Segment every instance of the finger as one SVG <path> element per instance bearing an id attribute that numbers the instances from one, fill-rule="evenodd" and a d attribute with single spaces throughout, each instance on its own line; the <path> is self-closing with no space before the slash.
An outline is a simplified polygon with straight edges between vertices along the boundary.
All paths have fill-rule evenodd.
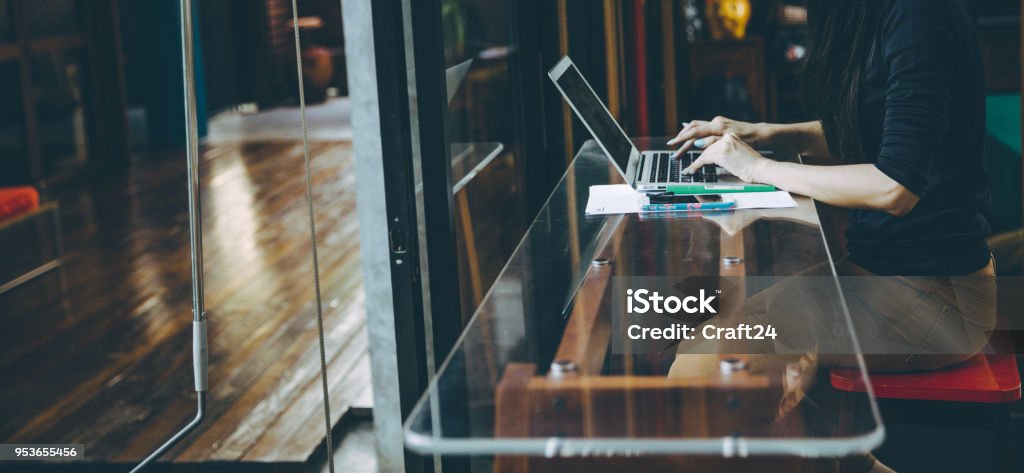
<path id="1" fill-rule="evenodd" d="M 702 149 L 707 149 L 722 138 L 712 135 L 706 137 L 695 140 L 693 144 L 695 148 Z"/>
<path id="2" fill-rule="evenodd" d="M 694 127 L 693 123 L 691 122 L 681 129 L 679 133 L 673 138 L 667 142 L 667 145 L 672 146 L 682 141 L 682 137 Z"/>
<path id="3" fill-rule="evenodd" d="M 689 130 L 702 126 L 706 126 L 709 122 L 701 120 L 692 120 L 694 121 L 686 122 L 683 126 L 682 131 Z"/>
<path id="4" fill-rule="evenodd" d="M 702 138 L 693 139 L 688 141 L 678 150 L 676 152 L 674 156 L 679 157 L 684 153 L 693 149 L 707 149 L 721 140 L 721 137 L 714 135 L 709 135 Z"/>
<path id="5" fill-rule="evenodd" d="M 713 130 L 714 133 L 718 135 L 722 135 L 726 132 L 727 126 L 727 120 L 723 117 L 719 117 L 709 122 L 708 127 Z"/>
<path id="6" fill-rule="evenodd" d="M 693 138 L 684 138 L 685 135 L 690 132 L 699 127 L 707 125 L 707 122 L 699 121 L 695 121 L 697 120 L 686 123 L 682 130 L 677 134 L 677 136 L 668 142 L 667 145 L 672 146 Z"/>
<path id="7" fill-rule="evenodd" d="M 753 147 L 752 147 L 746 142 L 736 135 L 732 133 L 727 133 L 729 139 L 736 145 L 744 148 L 748 150 L 754 151 Z"/>
<path id="8" fill-rule="evenodd" d="M 714 158 L 706 153 L 696 160 L 688 167 L 683 171 L 683 175 L 688 175 L 693 174 L 705 166 L 712 164 L 715 164 Z"/>
<path id="9" fill-rule="evenodd" d="M 705 126 L 709 124 L 709 122 L 702 120 L 694 120 L 688 123 L 690 128 L 693 128 L 701 126 Z"/>
<path id="10" fill-rule="evenodd" d="M 689 140 L 673 154 L 673 158 L 679 158 L 687 151 L 693 147 L 694 140 Z"/>
<path id="11" fill-rule="evenodd" d="M 736 144 L 741 144 L 745 146 L 748 146 L 745 141 L 733 132 L 729 131 L 724 133 L 722 137 Z"/>
<path id="12" fill-rule="evenodd" d="M 705 131 L 706 125 L 699 125 L 690 129 L 682 131 L 676 138 L 668 143 L 671 146 L 692 141 L 707 136 L 708 132 Z"/>

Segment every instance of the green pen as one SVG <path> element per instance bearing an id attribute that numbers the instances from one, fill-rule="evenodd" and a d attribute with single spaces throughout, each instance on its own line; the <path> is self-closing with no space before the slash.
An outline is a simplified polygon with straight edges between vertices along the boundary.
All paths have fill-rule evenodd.
<path id="1" fill-rule="evenodd" d="M 678 195 L 694 195 L 717 194 L 746 193 L 755 193 L 774 192 L 777 190 L 774 186 L 761 184 L 683 184 L 679 185 L 667 185 L 666 192 Z"/>

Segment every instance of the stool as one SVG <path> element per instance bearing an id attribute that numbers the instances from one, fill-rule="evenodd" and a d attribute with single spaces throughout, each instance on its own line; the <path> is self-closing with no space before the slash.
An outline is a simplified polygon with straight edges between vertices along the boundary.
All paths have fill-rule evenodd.
<path id="1" fill-rule="evenodd" d="M 0 188 L 0 233 L 11 233 L 35 220 L 38 228 L 43 228 L 41 219 L 49 215 L 52 219 L 55 245 L 55 254 L 40 265 L 35 266 L 20 274 L 16 274 L 8 280 L 0 280 L 0 294 L 7 292 L 16 287 L 45 273 L 57 268 L 62 264 L 63 252 L 60 232 L 58 207 L 56 203 L 49 203 L 40 205 L 38 192 L 32 187 L 14 187 Z"/>
<path id="2" fill-rule="evenodd" d="M 877 398 L 957 402 L 992 403 L 1010 403 L 1021 399 L 1021 380 L 1015 355 L 990 355 L 978 354 L 966 362 L 939 370 L 924 372 L 870 375 L 871 383 Z M 858 371 L 847 369 L 832 369 L 830 379 L 833 387 L 842 391 L 853 392 L 863 392 L 865 388 Z"/>
<path id="3" fill-rule="evenodd" d="M 1021 399 L 1021 379 L 1015 355 L 991 355 L 979 354 L 963 363 L 934 371 L 890 374 L 870 374 L 870 381 L 886 422 L 891 421 L 895 424 L 982 427 L 993 431 L 996 442 L 996 453 L 1006 470 L 1012 472 L 1014 449 L 1009 417 L 1009 404 Z M 859 371 L 850 369 L 833 369 L 830 373 L 830 382 L 835 389 L 847 392 L 864 392 L 865 387 Z"/>
<path id="4" fill-rule="evenodd" d="M 33 187 L 24 186 L 20 187 L 14 187 L 0 188 L 0 222 L 4 222 L 29 213 L 35 210 L 39 207 L 39 194 Z"/>

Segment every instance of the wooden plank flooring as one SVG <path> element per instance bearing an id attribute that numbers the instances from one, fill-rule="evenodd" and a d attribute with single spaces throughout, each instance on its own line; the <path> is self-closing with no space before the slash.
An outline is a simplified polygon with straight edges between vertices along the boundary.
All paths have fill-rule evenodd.
<path id="1" fill-rule="evenodd" d="M 130 172 L 101 177 L 53 196 L 61 202 L 66 262 L 63 269 L 0 297 L 0 429 L 0 443 L 83 443 L 88 462 L 136 462 L 184 425 L 194 414 L 191 362 L 191 306 L 184 157 L 179 151 L 137 156 Z M 206 145 L 202 167 L 204 249 L 211 366 L 208 420 L 167 455 L 165 461 L 179 463 L 213 461 L 304 464 L 321 445 L 324 435 L 315 316 L 301 144 L 294 142 Z M 333 421 L 337 423 L 351 408 L 369 409 L 370 387 L 351 148 L 349 143 L 314 143 L 314 179 Z"/>

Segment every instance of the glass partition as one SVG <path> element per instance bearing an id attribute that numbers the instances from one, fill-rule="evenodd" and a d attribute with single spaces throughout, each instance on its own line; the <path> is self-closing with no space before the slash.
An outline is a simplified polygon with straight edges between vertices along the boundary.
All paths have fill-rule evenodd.
<path id="1" fill-rule="evenodd" d="M 598 147 L 587 144 L 526 234 L 406 424 L 406 442 L 416 452 L 464 455 L 495 455 L 494 464 L 473 463 L 474 468 L 492 468 L 518 454 L 553 457 L 658 454 L 704 454 L 742 457 L 758 455 L 841 456 L 867 452 L 881 443 L 883 432 L 871 392 L 836 394 L 818 374 L 819 355 L 842 346 L 857 378 L 864 379 L 863 365 L 812 201 L 800 197 L 798 208 L 665 218 L 637 216 L 586 216 L 585 207 L 590 186 L 623 182 Z M 697 278 L 704 281 L 748 281 L 743 294 L 755 294 L 758 278 L 794 276 L 814 266 L 825 270 L 815 286 L 829 303 L 828 340 L 838 344 L 830 348 L 805 346 L 799 352 L 753 359 L 748 349 L 726 342 L 709 349 L 689 351 L 676 347 L 640 353 L 617 350 L 610 341 L 617 334 L 609 295 L 621 277 Z M 742 313 L 721 311 L 725 321 L 736 325 L 744 321 Z"/>
<path id="2" fill-rule="evenodd" d="M 448 106 L 446 121 L 451 154 L 455 220 L 459 259 L 459 274 L 462 315 L 464 322 L 480 303 L 522 235 L 525 225 L 522 210 L 523 188 L 519 175 L 522 156 L 518 133 L 521 114 L 517 88 L 513 79 L 517 51 L 510 11 L 513 2 L 482 0 L 442 0 L 441 11 Z"/>

